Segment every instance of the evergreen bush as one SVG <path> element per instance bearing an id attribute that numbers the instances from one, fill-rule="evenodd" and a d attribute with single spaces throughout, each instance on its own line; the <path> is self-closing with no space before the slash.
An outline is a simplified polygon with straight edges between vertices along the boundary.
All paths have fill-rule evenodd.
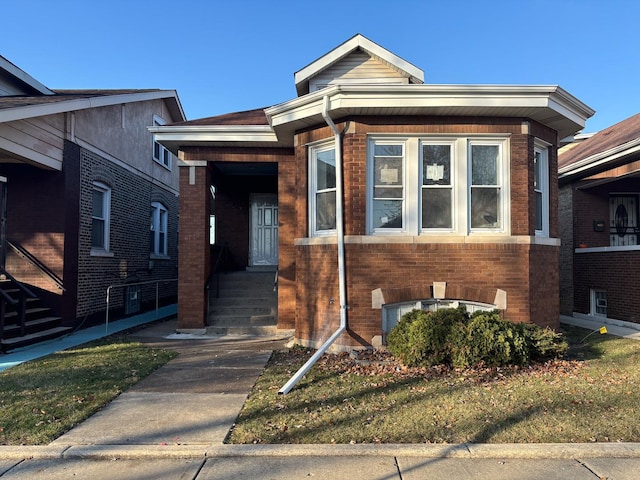
<path id="1" fill-rule="evenodd" d="M 507 320 L 502 319 L 499 311 L 479 311 L 470 316 L 463 305 L 455 309 L 449 308 L 432 311 L 414 310 L 404 315 L 399 322 L 388 334 L 387 343 L 389 351 L 406 366 L 430 366 L 444 363 L 460 368 L 484 364 L 490 366 L 502 366 L 510 364 L 521 365 L 533 360 L 540 361 L 564 356 L 568 348 L 568 344 L 561 335 L 548 328 L 542 328 L 533 324 L 515 324 Z"/>

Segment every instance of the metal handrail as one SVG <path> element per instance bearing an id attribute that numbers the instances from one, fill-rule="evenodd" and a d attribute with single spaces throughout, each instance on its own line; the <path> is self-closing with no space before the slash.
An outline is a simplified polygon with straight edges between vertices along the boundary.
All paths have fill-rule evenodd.
<path id="1" fill-rule="evenodd" d="M 34 266 L 43 274 L 53 281 L 60 290 L 66 291 L 63 285 L 63 280 L 59 277 L 25 248 L 22 246 L 9 240 L 5 241 L 16 253 L 29 262 Z"/>
<path id="2" fill-rule="evenodd" d="M 18 289 L 20 293 L 20 296 L 19 300 L 9 300 L 9 304 L 15 305 L 19 303 L 17 324 L 20 328 L 20 335 L 24 337 L 26 329 L 25 325 L 26 317 L 26 310 L 27 298 L 37 298 L 37 296 L 29 289 L 7 272 L 4 268 L 0 267 L 0 273 L 7 279 L 11 280 Z M 0 307 L 0 337 L 3 338 L 4 336 L 5 304 L 8 294 L 0 289 L 2 292 L 2 299 Z"/>
<path id="3" fill-rule="evenodd" d="M 159 284 L 162 283 L 177 282 L 179 278 L 174 278 L 172 279 L 165 279 L 150 281 L 132 283 L 114 284 L 107 287 L 106 292 L 106 301 L 105 324 L 105 333 L 108 333 L 109 316 L 110 300 L 110 294 L 111 290 L 117 288 L 121 288 L 133 286 L 140 285 L 156 284 L 155 300 L 155 304 L 156 320 L 157 316 L 159 307 Z"/>
<path id="4" fill-rule="evenodd" d="M 12 275 L 7 272 L 4 268 L 0 267 L 0 273 L 10 280 L 14 282 L 16 287 L 27 296 L 31 298 L 37 298 L 37 295 L 36 295 L 29 289 L 23 284 L 19 281 L 15 279 Z"/>
<path id="5" fill-rule="evenodd" d="M 215 275 L 216 281 L 216 298 L 219 298 L 220 273 L 222 269 L 226 267 L 227 256 L 228 252 L 228 246 L 225 242 L 221 247 L 217 258 L 209 278 L 207 281 L 206 287 L 208 289 L 211 278 Z"/>

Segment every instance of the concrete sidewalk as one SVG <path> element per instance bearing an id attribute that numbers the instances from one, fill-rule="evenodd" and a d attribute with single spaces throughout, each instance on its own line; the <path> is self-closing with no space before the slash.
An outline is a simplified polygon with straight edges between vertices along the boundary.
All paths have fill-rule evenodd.
<path id="1" fill-rule="evenodd" d="M 149 326 L 131 336 L 154 347 L 175 349 L 180 355 L 121 395 L 105 408 L 47 446 L 31 447 L 0 447 L 0 478 L 21 479 L 56 479 L 79 478 L 104 479 L 262 479 L 326 478 L 337 479 L 422 479 L 426 478 L 487 479 L 640 479 L 640 444 L 633 443 L 525 445 L 521 444 L 405 445 L 224 445 L 224 440 L 247 396 L 273 350 L 284 345 L 288 338 L 200 337 L 174 334 L 176 323 L 172 320 Z"/>

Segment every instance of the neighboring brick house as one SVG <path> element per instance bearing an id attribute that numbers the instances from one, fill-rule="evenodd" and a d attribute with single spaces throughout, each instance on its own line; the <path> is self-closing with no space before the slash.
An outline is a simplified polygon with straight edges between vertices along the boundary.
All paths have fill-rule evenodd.
<path id="1" fill-rule="evenodd" d="M 358 34 L 294 74 L 298 98 L 267 108 L 235 113 L 153 128 L 159 142 L 181 157 L 181 198 L 179 328 L 196 330 L 206 325 L 206 299 L 202 291 L 211 269 L 208 230 L 210 187 L 216 188 L 215 215 L 218 241 L 227 244 L 237 269 L 278 264 L 278 327 L 294 329 L 297 342 L 315 347 L 338 334 L 337 349 L 380 344 L 403 311 L 418 306 L 423 308 L 464 303 L 472 309 L 501 308 L 508 319 L 557 327 L 559 319 L 557 184 L 556 180 L 558 139 L 578 132 L 594 111 L 558 86 L 423 85 L 423 71 Z"/>
<path id="2" fill-rule="evenodd" d="M 147 126 L 183 121 L 185 117 L 176 92 L 172 90 L 51 90 L 0 56 L 0 173 L 6 193 L 6 243 L 3 253 L 7 271 L 35 291 L 62 319 L 63 324 L 73 326 L 98 316 L 104 322 L 106 291 L 108 285 L 177 278 L 178 189 L 179 183 L 176 159 L 163 147 L 155 142 Z M 128 289 L 128 305 L 123 304 L 125 289 L 113 290 L 111 301 L 114 312 L 131 313 L 155 300 L 155 289 L 139 286 Z M 176 301 L 176 281 L 162 285 L 159 294 L 163 302 Z"/>
<path id="3" fill-rule="evenodd" d="M 561 264 L 561 313 L 569 315 L 586 315 L 640 323 L 640 298 L 637 287 L 640 283 L 640 231 L 638 203 L 640 199 L 640 113 L 601 131 L 564 151 L 559 157 L 560 222 L 562 243 Z"/>

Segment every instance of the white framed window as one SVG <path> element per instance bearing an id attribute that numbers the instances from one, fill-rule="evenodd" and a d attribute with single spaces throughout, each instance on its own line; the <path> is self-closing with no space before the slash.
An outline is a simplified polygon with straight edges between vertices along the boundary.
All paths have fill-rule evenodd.
<path id="1" fill-rule="evenodd" d="M 309 206 L 310 230 L 313 236 L 333 234 L 336 232 L 336 159 L 334 142 L 311 146 L 309 150 L 310 172 L 310 199 Z"/>
<path id="2" fill-rule="evenodd" d="M 375 138 L 371 136 L 368 145 L 367 233 L 374 234 L 440 235 L 449 233 L 458 235 L 509 234 L 510 226 L 508 136 L 500 137 L 444 137 Z"/>
<path id="3" fill-rule="evenodd" d="M 370 222 L 372 230 L 378 232 L 400 232 L 405 230 L 407 222 L 405 216 L 405 143 L 394 140 L 379 140 L 372 143 L 372 159 L 370 173 L 370 177 L 372 185 L 372 198 L 370 212 Z"/>
<path id="4" fill-rule="evenodd" d="M 469 179 L 468 188 L 468 197 L 469 227 L 470 231 L 502 230 L 504 219 L 504 204 L 505 200 L 503 190 L 504 185 L 503 172 L 503 159 L 502 145 L 489 140 L 473 140 L 469 142 L 468 159 Z"/>
<path id="5" fill-rule="evenodd" d="M 158 163 L 170 170 L 172 169 L 172 156 L 171 152 L 158 142 L 154 138 L 153 143 L 153 160 Z M 166 122 L 162 119 L 160 117 L 154 116 L 153 122 L 154 126 L 164 125 Z"/>
<path id="6" fill-rule="evenodd" d="M 422 141 L 421 158 L 421 176 L 422 180 L 421 191 L 421 228 L 439 230 L 452 231 L 454 227 L 454 184 L 455 174 L 454 170 L 455 165 L 454 142 L 432 141 Z"/>
<path id="7" fill-rule="evenodd" d="M 534 191 L 535 213 L 535 234 L 539 236 L 549 237 L 549 167 L 548 146 L 536 141 L 534 149 Z"/>
<path id="8" fill-rule="evenodd" d="M 94 182 L 92 190 L 92 216 L 91 239 L 91 247 L 92 253 L 105 252 L 109 252 L 110 224 L 110 212 L 111 190 L 108 186 L 100 182 Z"/>
<path id="9" fill-rule="evenodd" d="M 591 289 L 590 294 L 591 292 L 591 315 L 605 317 L 607 316 L 607 295 L 606 291 L 597 289 Z"/>
<path id="10" fill-rule="evenodd" d="M 151 255 L 163 257 L 167 256 L 167 236 L 168 212 L 165 206 L 158 202 L 153 202 L 151 206 L 150 247 Z"/>

